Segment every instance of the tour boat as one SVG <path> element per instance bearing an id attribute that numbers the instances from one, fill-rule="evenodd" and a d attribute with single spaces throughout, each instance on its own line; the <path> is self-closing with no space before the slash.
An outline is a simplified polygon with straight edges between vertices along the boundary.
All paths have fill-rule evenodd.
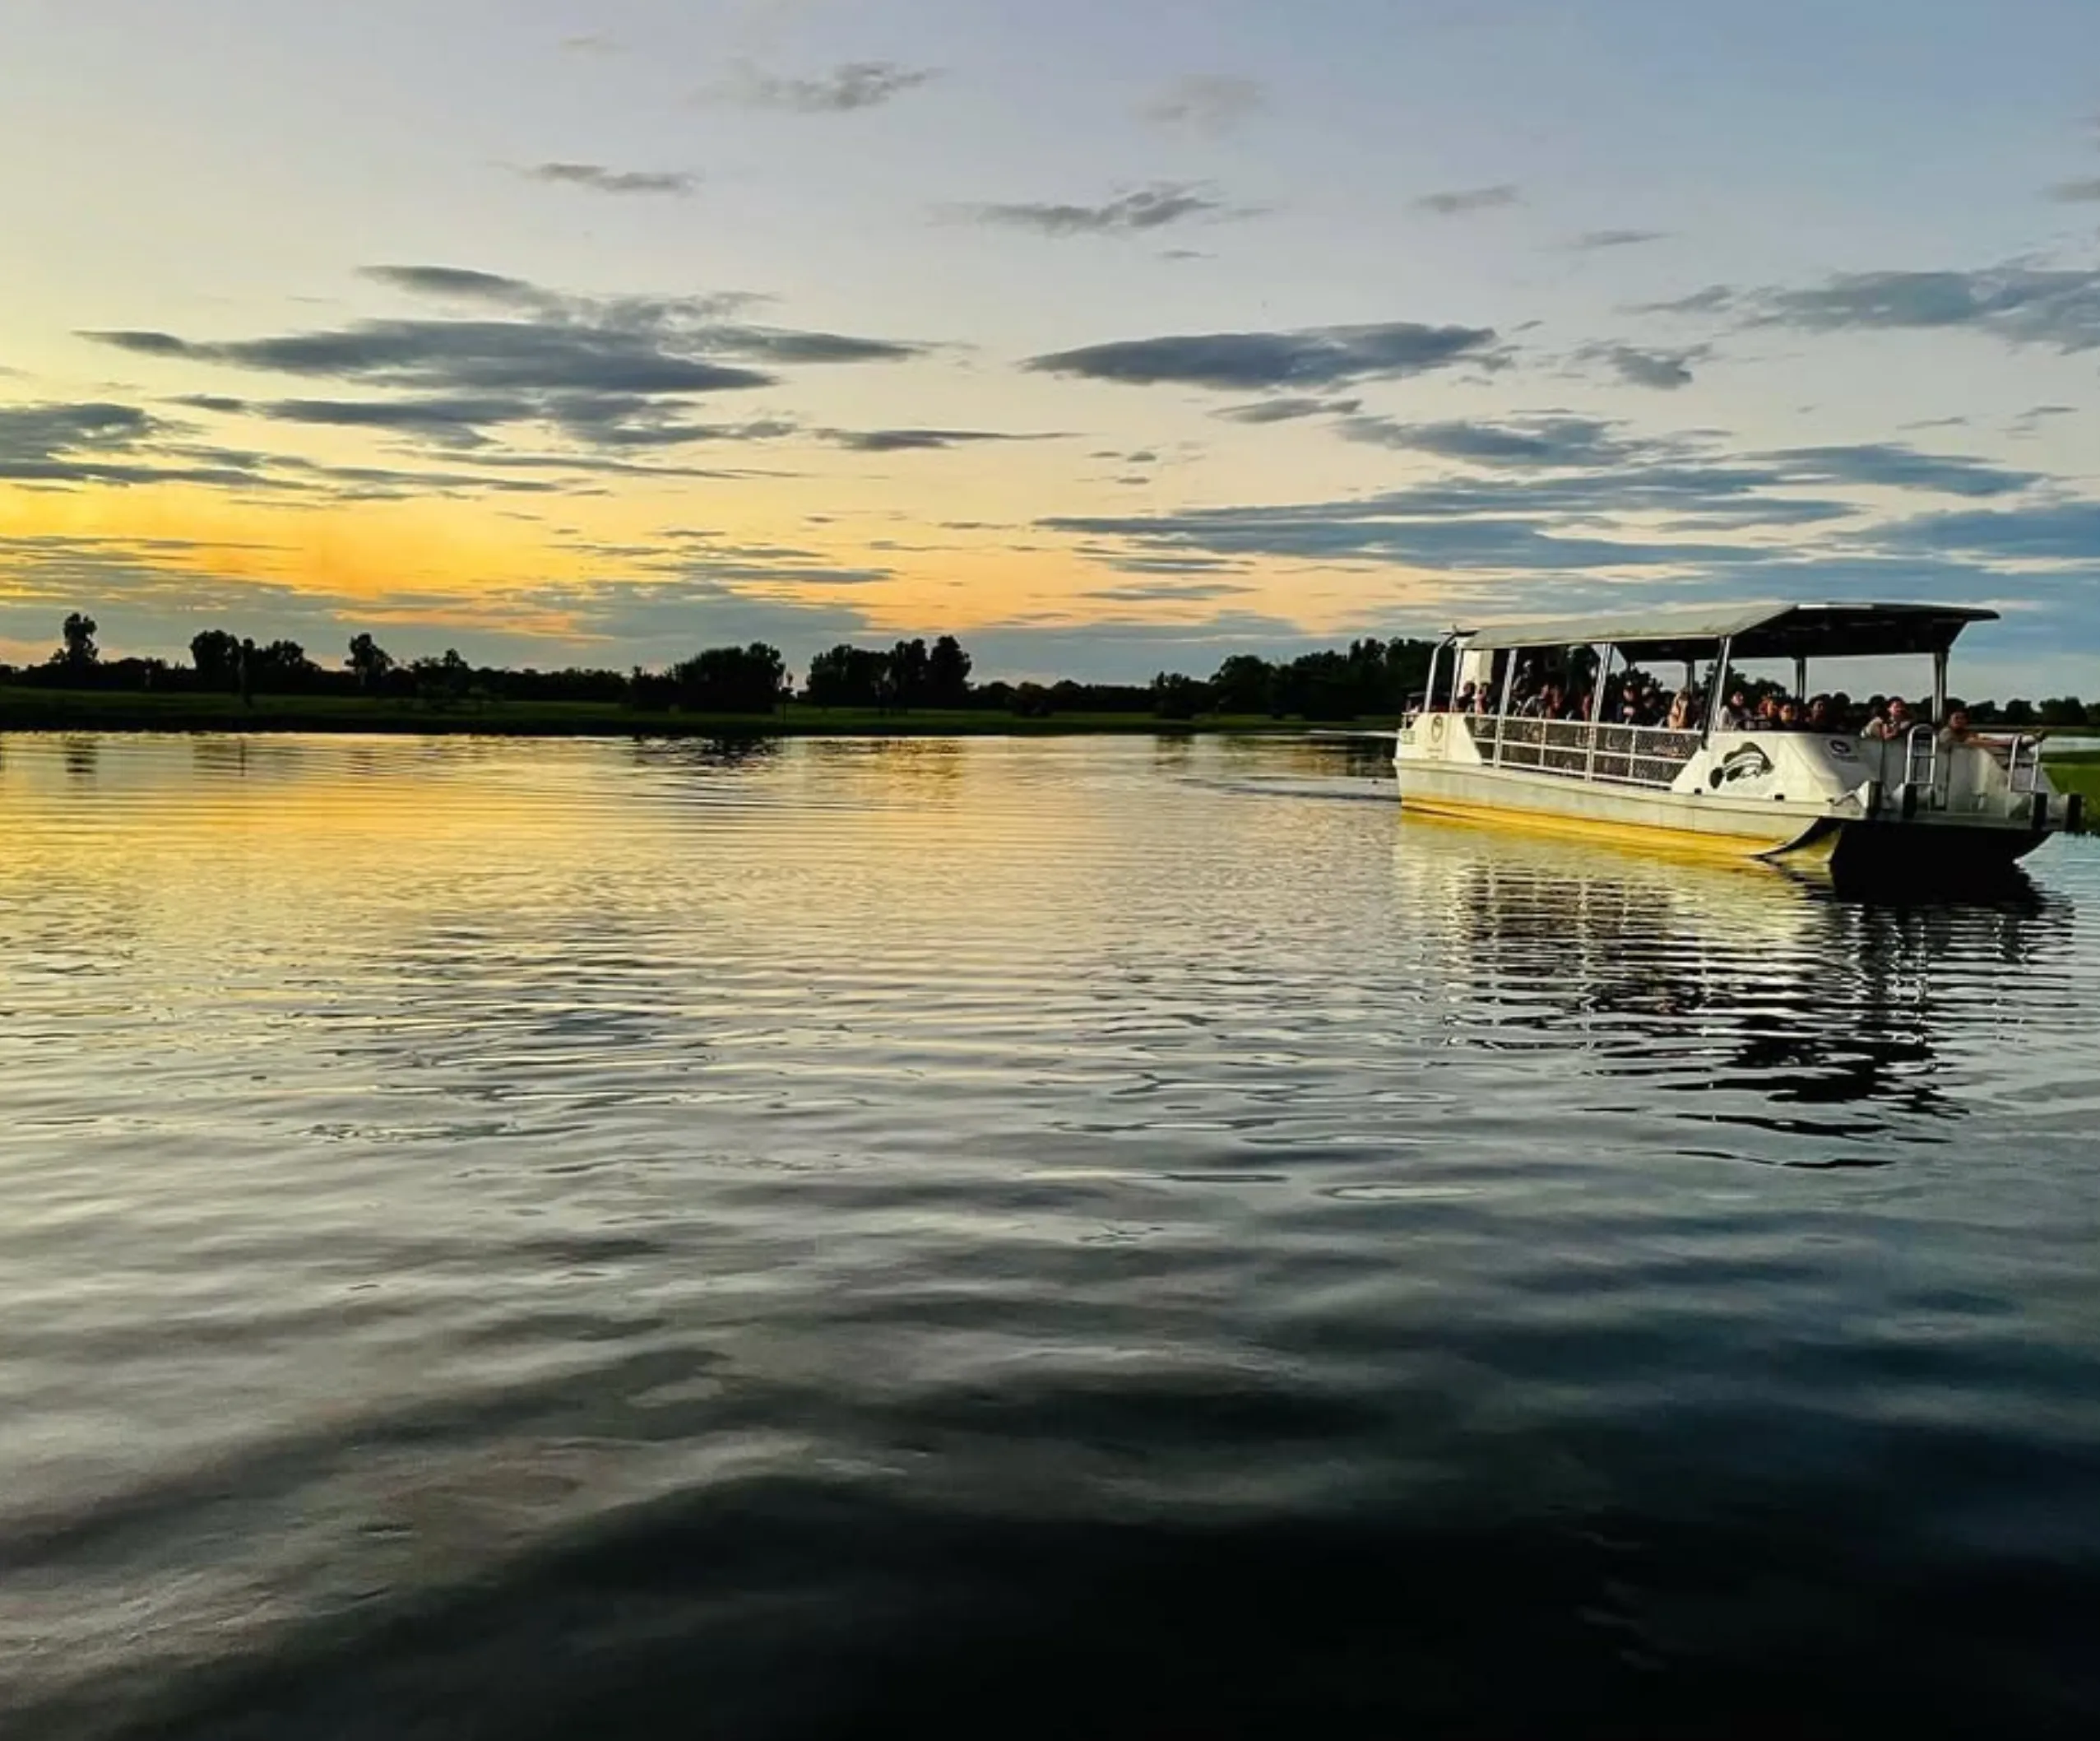
<path id="1" fill-rule="evenodd" d="M 1977 735 L 1949 717 L 1947 678 L 1951 644 L 1969 624 L 1996 619 L 1989 610 L 1926 605 L 1832 604 L 1767 607 L 1710 617 L 1565 622 L 1450 632 L 1433 653 L 1424 695 L 1398 731 L 1394 761 L 1404 810 L 1511 822 L 1557 831 L 1684 844 L 1903 880 L 2004 869 L 2055 833 L 2082 829 L 2081 799 L 2054 792 L 2033 736 Z M 1867 676 L 1913 655 L 1931 659 L 1931 713 L 1882 737 L 1850 728 L 1755 729 L 1722 713 L 1741 665 L 1776 661 L 1792 673 L 1793 696 L 1806 703 L 1811 671 L 1833 659 L 1877 661 Z M 1680 666 L 1698 717 L 1683 728 L 1617 722 L 1611 705 L 1627 671 Z M 1557 671 L 1570 689 L 1588 685 L 1590 703 L 1572 719 L 1544 695 Z"/>

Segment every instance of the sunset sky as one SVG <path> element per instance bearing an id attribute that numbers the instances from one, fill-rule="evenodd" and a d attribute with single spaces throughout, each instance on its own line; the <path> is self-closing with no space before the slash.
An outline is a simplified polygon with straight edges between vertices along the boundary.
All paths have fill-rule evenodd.
<path id="1" fill-rule="evenodd" d="M 12 0 L 0 72 L 0 657 L 43 657 L 68 609 L 90 610 L 111 650 L 175 654 L 202 627 L 298 639 L 330 663 L 359 629 L 406 657 L 448 647 L 511 663 L 657 664 L 722 640 L 771 639 L 797 663 L 835 640 L 957 632 L 985 674 L 1130 676 L 1460 621 L 1779 598 L 1926 598 L 1995 605 L 2009 619 L 1963 645 L 1980 688 L 2100 694 L 2100 7 L 2089 0 L 375 0 L 333 7 L 237 0 Z"/>

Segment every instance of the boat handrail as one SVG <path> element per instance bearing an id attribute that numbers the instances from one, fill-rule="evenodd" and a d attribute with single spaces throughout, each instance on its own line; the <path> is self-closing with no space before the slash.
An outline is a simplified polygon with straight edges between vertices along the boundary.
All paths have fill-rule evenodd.
<path id="1" fill-rule="evenodd" d="M 2041 768 L 2041 740 L 2036 736 L 2016 733 L 2010 741 L 2007 764 L 2008 782 L 2010 790 L 2016 794 L 2031 794 L 2037 790 Z"/>
<path id="2" fill-rule="evenodd" d="M 1522 715 L 1462 715 L 1476 747 L 1496 767 L 1563 776 L 1587 783 L 1632 785 L 1661 788 L 1669 787 L 1701 745 L 1699 732 L 1597 722 L 1551 720 Z"/>
<path id="3" fill-rule="evenodd" d="M 1904 783 L 1923 791 L 1937 792 L 1940 789 L 1940 746 L 1937 730 L 1930 723 L 1919 723 L 1907 734 Z"/>

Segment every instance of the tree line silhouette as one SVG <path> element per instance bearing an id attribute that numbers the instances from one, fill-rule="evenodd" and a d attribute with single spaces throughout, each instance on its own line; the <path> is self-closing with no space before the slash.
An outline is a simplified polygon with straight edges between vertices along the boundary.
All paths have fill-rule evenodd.
<path id="1" fill-rule="evenodd" d="M 228 695 L 248 703 L 258 695 L 334 695 L 452 707 L 484 703 L 618 704 L 643 711 L 744 715 L 772 714 L 789 704 L 888 713 L 970 709 L 1034 718 L 1082 713 L 1146 714 L 1175 722 L 1218 715 L 1337 721 L 1399 715 L 1424 687 L 1432 641 L 1368 638 L 1280 662 L 1245 652 L 1227 657 L 1208 679 L 1162 671 L 1147 684 L 972 682 L 973 658 L 953 634 L 898 641 L 886 649 L 842 643 L 814 656 L 799 688 L 778 649 L 763 643 L 706 648 L 662 670 L 477 666 L 455 650 L 402 662 L 387 652 L 369 632 L 353 636 L 339 665 L 322 665 L 290 638 L 261 643 L 217 628 L 192 636 L 188 665 L 151 657 L 103 658 L 95 618 L 76 611 L 63 620 L 58 648 L 40 665 L 0 667 L 0 682 L 44 689 Z M 1967 703 L 1978 723 L 2100 727 L 2100 704 L 2070 697 Z"/>

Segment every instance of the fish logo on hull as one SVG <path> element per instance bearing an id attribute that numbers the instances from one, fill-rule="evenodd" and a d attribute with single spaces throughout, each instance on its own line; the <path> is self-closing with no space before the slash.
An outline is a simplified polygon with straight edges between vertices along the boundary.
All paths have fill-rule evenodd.
<path id="1" fill-rule="evenodd" d="M 1772 773 L 1774 766 L 1769 754 L 1755 745 L 1747 745 L 1733 751 L 1708 773 L 1709 786 L 1714 789 L 1762 780 Z"/>

